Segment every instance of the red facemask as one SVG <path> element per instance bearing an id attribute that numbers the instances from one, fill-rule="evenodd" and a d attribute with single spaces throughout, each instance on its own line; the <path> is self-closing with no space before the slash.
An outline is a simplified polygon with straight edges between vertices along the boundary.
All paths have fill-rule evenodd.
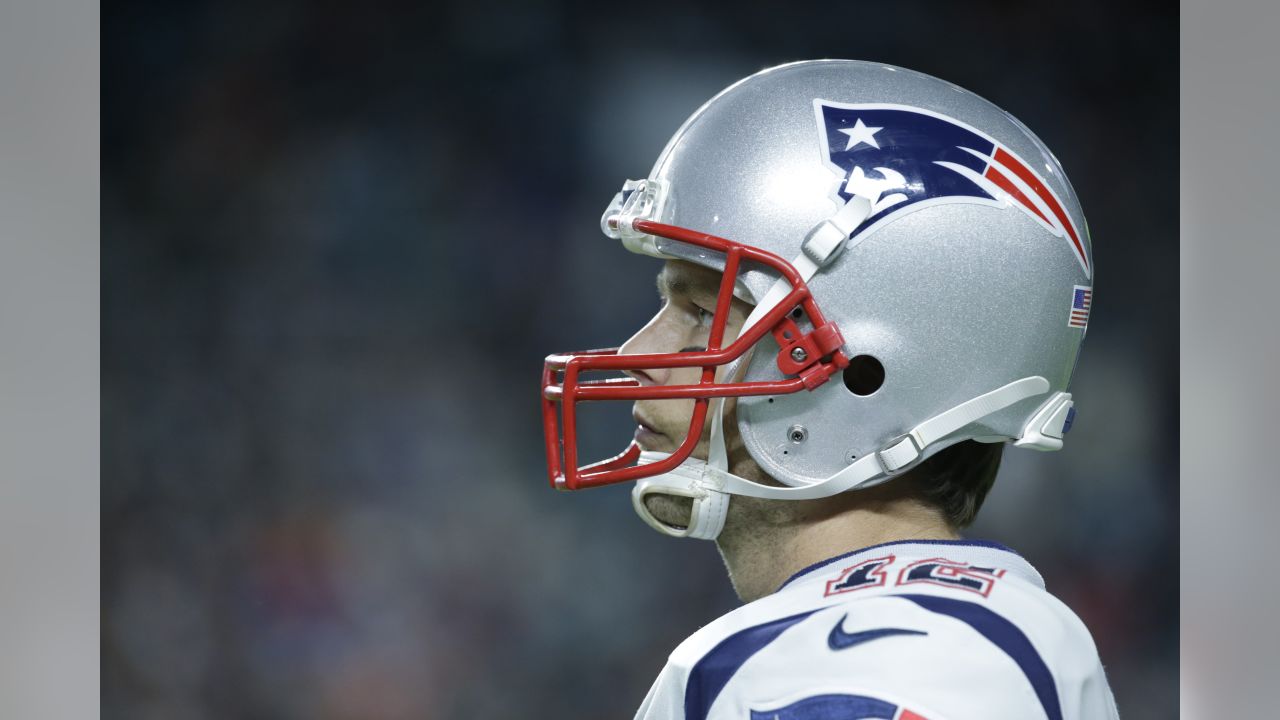
<path id="1" fill-rule="evenodd" d="M 700 439 L 711 398 L 788 394 L 817 388 L 850 363 L 840 350 L 844 341 L 836 325 L 825 320 L 800 273 L 788 262 L 770 252 L 707 234 L 647 220 L 634 220 L 633 227 L 637 231 L 724 253 L 725 263 L 707 348 L 703 351 L 619 355 L 617 348 L 553 354 L 546 358 L 542 377 L 543 419 L 550 482 L 553 488 L 574 490 L 623 482 L 667 473 L 689 457 Z M 583 466 L 578 465 L 576 410 L 577 402 L 615 400 L 632 402 L 646 399 L 693 399 L 695 404 L 687 434 L 673 455 L 653 463 L 637 464 L 642 449 L 634 441 L 618 456 Z M 792 286 L 788 293 L 726 348 L 721 347 L 738 272 L 743 261 L 758 263 L 779 273 Z M 744 355 L 769 332 L 780 347 L 776 361 L 783 378 L 771 381 L 716 383 L 715 371 Z M 579 379 L 583 372 L 614 372 L 672 368 L 702 368 L 698 384 L 646 386 L 629 377 L 592 380 Z M 801 307 L 814 328 L 803 333 L 790 314 Z"/>

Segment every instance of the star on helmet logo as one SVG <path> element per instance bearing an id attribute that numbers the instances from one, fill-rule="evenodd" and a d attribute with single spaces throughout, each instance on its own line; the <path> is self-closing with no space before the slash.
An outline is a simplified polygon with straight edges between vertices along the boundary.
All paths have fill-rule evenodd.
<path id="1" fill-rule="evenodd" d="M 838 131 L 849 136 L 845 151 L 852 150 L 860 144 L 866 144 L 880 150 L 880 146 L 874 135 L 884 127 L 869 127 L 864 124 L 861 118 L 858 117 L 853 128 L 842 128 Z"/>

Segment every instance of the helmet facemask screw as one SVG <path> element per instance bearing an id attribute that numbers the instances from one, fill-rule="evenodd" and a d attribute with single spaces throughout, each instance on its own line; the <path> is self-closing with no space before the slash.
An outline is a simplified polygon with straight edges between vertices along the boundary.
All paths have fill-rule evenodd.
<path id="1" fill-rule="evenodd" d="M 800 425 L 792 425 L 788 431 L 788 438 L 792 443 L 799 444 L 804 442 L 807 438 L 807 431 L 805 427 Z"/>
<path id="2" fill-rule="evenodd" d="M 803 362 L 807 360 L 808 356 L 806 351 L 800 347 L 795 347 L 790 354 L 791 358 L 796 362 Z"/>

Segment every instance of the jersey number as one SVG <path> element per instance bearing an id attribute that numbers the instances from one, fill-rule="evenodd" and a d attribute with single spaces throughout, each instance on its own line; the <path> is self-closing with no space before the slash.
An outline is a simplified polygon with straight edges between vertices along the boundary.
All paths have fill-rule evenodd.
<path id="1" fill-rule="evenodd" d="M 912 563 L 899 572 L 897 586 L 915 583 L 925 583 L 967 590 L 983 596 L 988 596 L 997 579 L 1003 576 L 1005 571 L 992 568 L 977 567 L 938 558 Z"/>
<path id="2" fill-rule="evenodd" d="M 884 557 L 867 560 L 844 570 L 838 578 L 827 583 L 827 588 L 824 596 L 830 596 L 836 594 L 869 587 L 877 587 L 885 585 L 887 578 L 883 568 L 894 561 L 894 555 L 889 555 Z"/>
<path id="3" fill-rule="evenodd" d="M 924 583 L 965 590 L 987 597 L 998 578 L 1002 577 L 1006 571 L 992 568 L 971 566 L 966 564 L 940 558 L 914 562 L 899 572 L 895 585 L 900 586 L 916 583 Z M 866 588 L 886 586 L 887 579 L 886 567 L 894 561 L 894 555 L 864 561 L 843 570 L 837 578 L 827 582 L 824 597 Z"/>

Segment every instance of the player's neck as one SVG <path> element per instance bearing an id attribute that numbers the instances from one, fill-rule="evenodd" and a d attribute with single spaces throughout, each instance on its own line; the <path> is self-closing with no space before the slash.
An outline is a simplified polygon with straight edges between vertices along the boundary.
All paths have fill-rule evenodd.
<path id="1" fill-rule="evenodd" d="M 852 499 L 847 497 L 807 503 L 786 517 L 763 503 L 763 513 L 749 508 L 739 516 L 739 527 L 726 529 L 717 542 L 736 592 L 745 603 L 773 593 L 791 576 L 809 566 L 846 553 L 885 542 L 922 539 L 954 539 L 960 537 L 948 524 L 940 511 L 913 498 L 875 496 Z"/>

